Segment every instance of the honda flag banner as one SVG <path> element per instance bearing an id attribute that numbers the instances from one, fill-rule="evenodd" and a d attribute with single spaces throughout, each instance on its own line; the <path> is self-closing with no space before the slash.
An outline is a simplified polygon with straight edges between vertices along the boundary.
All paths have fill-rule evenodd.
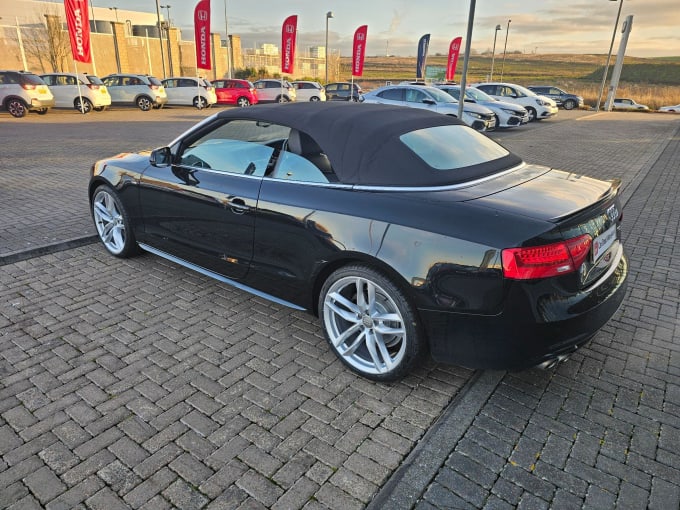
<path id="1" fill-rule="evenodd" d="M 424 78 L 426 61 L 430 39 L 430 34 L 426 34 L 421 37 L 418 44 L 417 61 L 416 78 L 419 79 Z"/>
<path id="2" fill-rule="evenodd" d="M 355 32 L 354 37 L 352 59 L 352 76 L 362 76 L 366 49 L 367 25 L 361 25 Z"/>
<path id="3" fill-rule="evenodd" d="M 64 0 L 64 6 L 67 20 L 67 24 L 71 47 L 74 60 L 85 63 L 92 63 L 90 40 L 90 31 L 88 5 L 87 0 Z"/>
<path id="4" fill-rule="evenodd" d="M 459 56 L 462 39 L 462 37 L 455 37 L 450 44 L 446 74 L 446 81 L 453 81 L 455 74 L 456 69 Z"/>
<path id="5" fill-rule="evenodd" d="M 295 48 L 296 44 L 297 20 L 297 15 L 290 15 L 284 22 L 282 28 L 282 64 L 281 62 L 282 73 L 293 73 L 294 69 Z"/>
<path id="6" fill-rule="evenodd" d="M 210 30 L 210 0 L 200 0 L 195 8 L 194 15 L 196 55 L 197 69 L 211 69 L 211 53 Z"/>

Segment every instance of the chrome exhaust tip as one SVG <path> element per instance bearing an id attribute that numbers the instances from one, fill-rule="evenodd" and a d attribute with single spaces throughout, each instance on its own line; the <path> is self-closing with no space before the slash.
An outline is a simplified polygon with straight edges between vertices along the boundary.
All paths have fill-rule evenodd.
<path id="1" fill-rule="evenodd" d="M 571 354 L 562 354 L 550 359 L 545 361 L 537 365 L 536 368 L 543 370 L 549 370 L 554 368 L 558 365 L 568 360 Z"/>

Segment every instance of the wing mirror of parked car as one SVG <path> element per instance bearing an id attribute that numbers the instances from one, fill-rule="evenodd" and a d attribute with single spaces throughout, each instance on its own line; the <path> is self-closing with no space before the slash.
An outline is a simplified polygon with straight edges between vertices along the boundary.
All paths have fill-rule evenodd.
<path id="1" fill-rule="evenodd" d="M 436 105 L 436 101 L 435 101 L 431 99 L 423 99 L 423 101 L 422 102 L 429 105 Z"/>
<path id="2" fill-rule="evenodd" d="M 150 157 L 150 162 L 152 166 L 159 167 L 164 167 L 169 166 L 172 162 L 172 156 L 171 151 L 169 147 L 162 147 L 152 150 Z"/>

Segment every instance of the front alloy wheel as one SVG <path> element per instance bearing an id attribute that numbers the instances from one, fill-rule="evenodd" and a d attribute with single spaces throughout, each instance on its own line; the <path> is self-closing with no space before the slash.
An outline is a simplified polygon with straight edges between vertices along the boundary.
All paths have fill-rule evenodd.
<path id="1" fill-rule="evenodd" d="M 368 267 L 360 266 L 349 266 L 338 270 L 329 277 L 322 289 L 319 305 L 327 340 L 340 359 L 352 370 L 367 378 L 380 381 L 392 381 L 401 377 L 417 363 L 423 350 L 416 314 L 401 290 L 382 274 Z"/>
<path id="2" fill-rule="evenodd" d="M 131 230 L 127 214 L 120 200 L 110 187 L 101 185 L 95 192 L 92 204 L 93 219 L 100 239 L 109 253 L 118 257 L 124 258 L 134 254 L 137 250 L 137 245 Z"/>
<path id="3" fill-rule="evenodd" d="M 250 102 L 248 98 L 244 97 L 239 97 L 236 103 L 238 107 L 246 107 L 250 105 Z"/>
<path id="4" fill-rule="evenodd" d="M 207 106 L 207 102 L 205 98 L 201 97 L 195 97 L 193 101 L 193 106 L 198 109 L 205 109 Z"/>

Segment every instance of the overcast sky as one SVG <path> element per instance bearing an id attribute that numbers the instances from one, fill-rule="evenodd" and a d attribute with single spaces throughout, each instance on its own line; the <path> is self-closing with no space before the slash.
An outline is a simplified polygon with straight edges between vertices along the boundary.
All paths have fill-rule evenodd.
<path id="1" fill-rule="evenodd" d="M 342 55 L 350 55 L 353 34 L 357 26 L 368 24 L 367 55 L 415 55 L 418 39 L 425 33 L 431 33 L 430 53 L 447 53 L 450 40 L 457 36 L 465 38 L 470 0 L 325 0 L 262 0 L 254 1 L 232 0 L 212 0 L 212 31 L 225 34 L 225 4 L 227 10 L 229 33 L 241 35 L 243 48 L 251 48 L 266 43 L 280 44 L 281 26 L 286 16 L 298 14 L 298 48 L 303 49 L 308 46 L 324 45 L 326 12 L 332 11 L 334 16 L 329 22 L 329 50 L 340 50 Z M 620 3 L 612 0 L 477 0 L 471 48 L 479 52 L 492 49 L 496 24 L 501 24 L 495 51 L 502 51 L 509 19 L 507 51 L 550 53 L 607 53 Z M 680 0 L 622 0 L 621 22 L 629 15 L 634 15 L 633 30 L 629 39 L 627 55 L 640 57 L 663 56 L 680 56 Z M 170 17 L 173 23 L 183 29 L 183 39 L 190 39 L 193 35 L 193 10 L 198 0 L 159 0 L 162 5 L 171 4 Z M 156 0 L 92 0 L 93 6 L 156 12 Z M 618 50 L 620 26 L 613 52 Z"/>

